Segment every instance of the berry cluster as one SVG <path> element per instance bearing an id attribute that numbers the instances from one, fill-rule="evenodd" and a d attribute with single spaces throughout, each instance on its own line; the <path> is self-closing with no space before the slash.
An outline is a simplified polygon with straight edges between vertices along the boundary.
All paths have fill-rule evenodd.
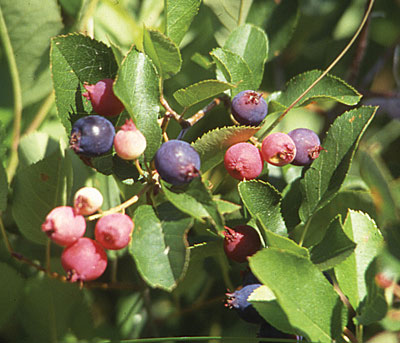
<path id="1" fill-rule="evenodd" d="M 61 262 L 63 267 L 67 274 L 67 279 L 72 282 L 79 281 L 88 281 L 96 279 L 104 273 L 107 265 L 107 255 L 104 249 L 117 250 L 124 248 L 129 244 L 134 226 L 132 219 L 127 215 L 120 213 L 113 213 L 102 216 L 96 223 L 94 233 L 95 239 L 84 237 L 86 230 L 86 220 L 84 215 L 90 215 L 99 210 L 103 202 L 103 198 L 101 194 L 97 189 L 90 187 L 83 187 L 75 193 L 73 207 L 69 206 L 60 206 L 53 209 L 47 216 L 42 226 L 42 231 L 55 243 L 61 246 L 65 247 L 61 256 Z"/>
<path id="2" fill-rule="evenodd" d="M 259 176 L 262 171 L 264 161 L 276 166 L 283 166 L 290 163 L 297 166 L 309 166 L 318 156 L 322 149 L 318 135 L 314 131 L 304 128 L 299 128 L 291 131 L 287 134 L 280 132 L 273 133 L 264 138 L 259 151 L 253 144 L 243 142 L 235 144 L 228 148 L 224 157 L 224 164 L 227 171 L 233 178 L 240 180 L 250 180 Z M 267 114 L 268 106 L 264 99 L 254 91 L 249 90 L 238 93 L 232 100 L 232 115 L 240 124 L 257 126 L 261 123 Z"/>
<path id="3" fill-rule="evenodd" d="M 113 125 L 106 117 L 112 117 L 120 114 L 124 109 L 123 105 L 113 92 L 113 79 L 105 79 L 98 82 L 94 85 L 84 84 L 84 87 L 87 91 L 83 96 L 91 101 L 93 109 L 98 115 L 91 115 L 78 119 L 74 124 L 71 131 L 70 144 L 71 148 L 78 154 L 87 157 L 94 157 L 106 154 L 113 146 L 118 156 L 126 160 L 135 160 L 142 154 L 146 148 L 146 140 L 144 136 L 136 127 L 131 118 L 127 120 L 125 124 L 121 126 L 119 131 L 115 134 L 115 129 Z"/>

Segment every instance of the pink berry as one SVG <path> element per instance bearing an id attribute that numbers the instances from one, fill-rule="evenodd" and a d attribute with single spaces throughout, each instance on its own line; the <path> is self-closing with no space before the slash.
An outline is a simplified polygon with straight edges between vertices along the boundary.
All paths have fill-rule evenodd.
<path id="1" fill-rule="evenodd" d="M 226 231 L 224 231 L 225 238 L 224 241 L 224 250 L 228 258 L 240 263 L 246 262 L 247 258 L 252 255 L 260 249 L 261 243 L 259 235 L 257 231 L 252 227 L 248 225 L 237 225 L 232 229 L 226 226 L 225 227 Z"/>
<path id="2" fill-rule="evenodd" d="M 99 190 L 95 188 L 91 187 L 83 187 L 76 192 L 74 196 L 74 207 L 76 212 L 83 215 L 88 215 L 92 214 L 98 210 L 102 205 L 103 201 L 103 197 Z"/>
<path id="3" fill-rule="evenodd" d="M 120 101 L 115 95 L 113 91 L 113 84 L 114 80 L 110 79 L 106 79 L 99 81 L 95 85 L 84 84 L 83 87 L 88 91 L 81 95 L 91 101 L 93 109 L 96 113 L 105 116 L 115 116 L 121 113 L 124 109 L 124 105 Z"/>
<path id="4" fill-rule="evenodd" d="M 259 150 L 252 144 L 243 142 L 233 145 L 226 151 L 224 159 L 224 164 L 226 169 L 231 176 L 236 179 L 241 180 L 245 179 L 250 180 L 255 178 L 259 176 L 263 168 L 263 161 Z"/>
<path id="5" fill-rule="evenodd" d="M 269 134 L 263 141 L 261 149 L 262 156 L 265 161 L 273 165 L 278 166 L 283 166 L 292 162 L 296 155 L 296 148 L 295 144 L 288 134 L 280 132 Z"/>
<path id="6" fill-rule="evenodd" d="M 69 282 L 84 281 L 88 281 L 96 279 L 104 273 L 107 265 L 107 256 L 102 246 L 91 238 L 83 237 L 73 244 L 65 248 L 61 256 L 61 262 L 63 267 L 67 274 L 67 278 Z"/>
<path id="7" fill-rule="evenodd" d="M 144 136 L 136 127 L 132 120 L 133 119 L 127 119 L 125 123 L 117 133 L 114 138 L 114 148 L 118 156 L 125 160 L 132 160 L 137 159 L 141 155 L 142 155 L 146 148 L 146 140 Z"/>
<path id="8" fill-rule="evenodd" d="M 98 220 L 95 227 L 95 238 L 104 248 L 112 250 L 117 250 L 121 249 L 125 247 L 129 244 L 134 226 L 132 219 L 127 215 L 120 213 L 113 213 L 115 214 L 110 214 L 103 217 Z"/>
<path id="9" fill-rule="evenodd" d="M 46 233 L 51 240 L 55 243 L 62 246 L 67 246 L 75 242 L 85 234 L 86 228 L 86 223 L 85 218 L 81 215 L 76 213 L 72 207 L 66 206 L 61 206 L 53 209 L 47 216 L 44 223 L 42 225 L 42 231 Z"/>

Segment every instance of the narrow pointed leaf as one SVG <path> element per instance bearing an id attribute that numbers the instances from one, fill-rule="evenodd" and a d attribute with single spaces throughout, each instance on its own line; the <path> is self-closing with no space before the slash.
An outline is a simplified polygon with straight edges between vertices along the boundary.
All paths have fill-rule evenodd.
<path id="1" fill-rule="evenodd" d="M 150 57 L 158 72 L 162 79 L 167 79 L 178 73 L 182 65 L 182 61 L 179 49 L 175 43 L 165 35 L 158 31 L 146 29 L 144 31 L 143 45 L 145 54 Z"/>
<path id="2" fill-rule="evenodd" d="M 197 14 L 202 0 L 164 0 L 165 16 L 165 34 L 173 41 L 178 45 L 180 44 L 184 36 L 188 30 L 193 19 Z"/>
<path id="3" fill-rule="evenodd" d="M 350 210 L 344 222 L 344 231 L 348 237 L 354 241 L 357 245 L 353 254 L 342 263 L 335 267 L 335 274 L 341 290 L 348 298 L 350 303 L 356 311 L 367 294 L 367 285 L 365 276 L 369 265 L 378 253 L 382 247 L 383 242 L 383 238 L 374 221 L 368 215 L 361 212 L 357 212 Z"/>
<path id="4" fill-rule="evenodd" d="M 138 128 L 143 133 L 146 138 L 147 144 L 145 155 L 148 160 L 151 160 L 161 143 L 161 129 L 158 123 L 158 115 L 160 111 L 160 104 L 159 99 L 160 95 L 159 82 L 159 78 L 154 66 L 148 57 L 132 48 L 124 60 L 119 70 L 114 89 L 115 94 L 119 97 Z"/>
<path id="5" fill-rule="evenodd" d="M 135 224 L 135 228 L 132 235 L 132 242 L 130 246 L 130 252 L 134 259 L 139 272 L 145 281 L 153 288 L 160 288 L 167 291 L 172 291 L 177 285 L 180 278 L 182 278 L 187 268 L 189 253 L 187 247 L 186 234 L 193 222 L 191 218 L 186 216 L 170 205 L 158 207 L 157 214 L 151 205 L 142 205 L 136 209 L 133 220 Z"/>
<path id="6" fill-rule="evenodd" d="M 286 314 L 290 324 L 297 332 L 313 342 L 331 342 L 336 339 L 340 339 L 343 328 L 347 322 L 346 309 L 332 286 L 314 264 L 307 258 L 277 248 L 268 248 L 260 251 L 249 258 L 251 270 L 274 294 L 280 306 Z"/>
<path id="7" fill-rule="evenodd" d="M 192 145 L 199 154 L 201 159 L 201 170 L 203 173 L 219 164 L 223 161 L 226 150 L 232 145 L 237 143 L 246 141 L 258 131 L 258 128 L 247 127 L 243 126 L 230 126 L 228 127 L 218 128 L 208 132 L 194 142 Z"/>
<path id="8" fill-rule="evenodd" d="M 212 80 L 205 80 L 191 85 L 186 88 L 180 89 L 176 91 L 173 95 L 176 100 L 181 105 L 185 107 L 189 107 L 202 101 L 216 96 L 222 93 L 227 90 L 235 87 L 235 85 L 229 83 L 210 79 Z"/>
<path id="9" fill-rule="evenodd" d="M 354 153 L 363 134 L 374 116 L 376 108 L 370 107 L 362 107 L 344 113 L 334 121 L 328 132 L 327 137 L 322 144 L 324 149 L 306 172 L 301 182 L 302 193 L 304 198 L 299 212 L 301 220 L 305 222 L 320 208 L 328 202 L 339 189 L 350 167 Z"/>

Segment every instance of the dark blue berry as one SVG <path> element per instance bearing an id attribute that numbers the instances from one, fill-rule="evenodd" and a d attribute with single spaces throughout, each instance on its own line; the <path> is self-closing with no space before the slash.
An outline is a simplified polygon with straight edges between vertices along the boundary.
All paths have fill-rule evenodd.
<path id="1" fill-rule="evenodd" d="M 266 116 L 268 112 L 268 106 L 265 100 L 263 99 L 261 94 L 256 92 L 252 90 L 246 90 L 239 93 L 233 98 L 231 111 L 233 116 L 239 124 L 247 125 L 256 126 L 260 124 Z"/>
<path id="2" fill-rule="evenodd" d="M 249 270 L 245 272 L 244 272 L 242 281 L 242 285 L 243 287 L 248 285 L 255 284 L 260 284 L 260 282 L 258 278 Z"/>
<path id="3" fill-rule="evenodd" d="M 115 134 L 115 129 L 111 122 L 101 116 L 95 115 L 91 115 L 79 119 L 74 124 L 72 128 L 70 142 L 70 146 L 76 153 L 84 156 L 93 157 L 102 155 L 109 151 L 112 147 Z"/>
<path id="4" fill-rule="evenodd" d="M 309 165 L 318 157 L 320 152 L 323 148 L 321 147 L 319 138 L 317 134 L 313 131 L 309 129 L 303 128 L 299 128 L 287 133 L 292 139 L 295 144 L 296 148 L 296 155 L 294 159 L 291 164 L 299 166 L 305 166 Z"/>
<path id="5" fill-rule="evenodd" d="M 241 318 L 247 322 L 254 323 L 258 324 L 263 322 L 264 320 L 252 305 L 252 304 L 247 301 L 248 298 L 253 291 L 262 285 L 258 283 L 256 284 L 251 284 L 244 287 L 232 293 L 226 293 L 227 298 L 227 302 L 226 306 L 235 309 Z"/>
<path id="6" fill-rule="evenodd" d="M 174 185 L 182 185 L 188 183 L 200 175 L 200 157 L 196 150 L 187 142 L 179 140 L 170 140 L 170 141 L 163 143 L 156 153 L 154 161 L 155 161 L 155 167 L 159 174 L 161 179 Z"/>

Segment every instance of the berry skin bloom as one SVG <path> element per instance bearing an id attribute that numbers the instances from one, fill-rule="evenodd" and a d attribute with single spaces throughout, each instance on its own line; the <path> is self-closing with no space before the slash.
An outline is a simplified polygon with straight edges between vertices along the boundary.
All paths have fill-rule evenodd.
<path id="1" fill-rule="evenodd" d="M 228 258 L 240 263 L 246 262 L 248 257 L 252 255 L 260 249 L 261 245 L 260 237 L 258 233 L 255 229 L 248 225 L 236 225 L 233 229 L 225 226 L 224 237 L 224 250 Z"/>
<path id="2" fill-rule="evenodd" d="M 187 142 L 179 140 L 170 140 L 167 142 L 163 143 L 156 153 L 154 160 L 156 169 L 162 179 L 174 185 L 180 185 L 187 184 L 195 178 L 200 176 L 200 157 L 196 150 Z"/>
<path id="3" fill-rule="evenodd" d="M 128 245 L 130 241 L 134 226 L 132 219 L 127 215 L 120 213 L 113 213 L 100 218 L 97 222 L 95 228 L 95 237 L 96 241 L 100 243 L 105 249 L 116 250 L 122 249 Z"/>
<path id="4" fill-rule="evenodd" d="M 76 212 L 72 207 L 66 206 L 60 206 L 53 209 L 46 217 L 45 221 L 41 227 L 43 232 L 55 243 L 62 246 L 67 246 L 72 244 L 84 235 L 86 230 L 86 222 L 84 217 Z"/>
<path id="5" fill-rule="evenodd" d="M 91 187 L 83 187 L 76 192 L 74 196 L 74 206 L 76 213 L 84 215 L 89 215 L 94 213 L 101 208 L 103 201 L 103 197 L 99 190 L 95 188 Z"/>
<path id="6" fill-rule="evenodd" d="M 292 162 L 296 155 L 296 148 L 295 144 L 288 134 L 280 132 L 276 132 L 278 133 L 273 133 L 264 138 L 261 149 L 262 156 L 265 161 L 273 165 L 278 166 L 283 166 L 288 164 Z"/>
<path id="7" fill-rule="evenodd" d="M 113 79 L 106 79 L 98 81 L 95 85 L 84 84 L 83 87 L 88 91 L 81 95 L 91 101 L 93 109 L 97 114 L 105 116 L 115 116 L 121 113 L 124 109 L 124 105 L 120 101 L 115 95 L 113 91 Z"/>
<path id="8" fill-rule="evenodd" d="M 82 237 L 73 244 L 65 248 L 61 256 L 61 262 L 63 267 L 67 274 L 67 278 L 69 282 L 84 281 L 90 281 L 98 278 L 103 274 L 107 266 L 107 256 L 102 246 L 98 242 L 86 237 Z"/>
<path id="9" fill-rule="evenodd" d="M 116 134 L 114 138 L 114 148 L 116 152 L 119 157 L 125 160 L 132 160 L 136 159 L 141 155 L 142 155 L 146 148 L 146 140 L 144 136 L 136 127 L 132 120 L 133 119 L 127 119 L 125 124 L 121 126 L 121 128 Z"/>
<path id="10" fill-rule="evenodd" d="M 263 162 L 261 154 L 259 150 L 253 145 L 249 143 L 238 143 L 231 146 L 226 152 L 224 158 L 224 165 L 229 174 L 234 178 L 240 180 L 244 179 L 249 180 L 253 179 L 259 176 L 262 171 L 263 167 Z"/>
<path id="11" fill-rule="evenodd" d="M 79 119 L 75 122 L 72 128 L 70 142 L 70 146 L 76 153 L 84 156 L 93 157 L 102 155 L 108 152 L 112 147 L 115 134 L 115 129 L 111 122 L 103 117 L 96 115 L 91 115 Z"/>
<path id="12" fill-rule="evenodd" d="M 313 131 L 309 129 L 305 128 L 299 128 L 289 132 L 288 134 L 292 139 L 296 146 L 296 155 L 294 159 L 291 163 L 298 166 L 305 166 L 309 165 L 318 157 L 320 152 L 323 148 L 321 147 L 319 138 L 317 134 Z"/>
<path id="13" fill-rule="evenodd" d="M 256 126 L 260 124 L 266 116 L 268 112 L 268 106 L 266 102 L 262 97 L 262 94 L 256 92 L 252 90 L 246 90 L 239 93 L 233 98 L 231 111 L 233 116 L 237 122 L 243 125 L 247 125 Z"/>

